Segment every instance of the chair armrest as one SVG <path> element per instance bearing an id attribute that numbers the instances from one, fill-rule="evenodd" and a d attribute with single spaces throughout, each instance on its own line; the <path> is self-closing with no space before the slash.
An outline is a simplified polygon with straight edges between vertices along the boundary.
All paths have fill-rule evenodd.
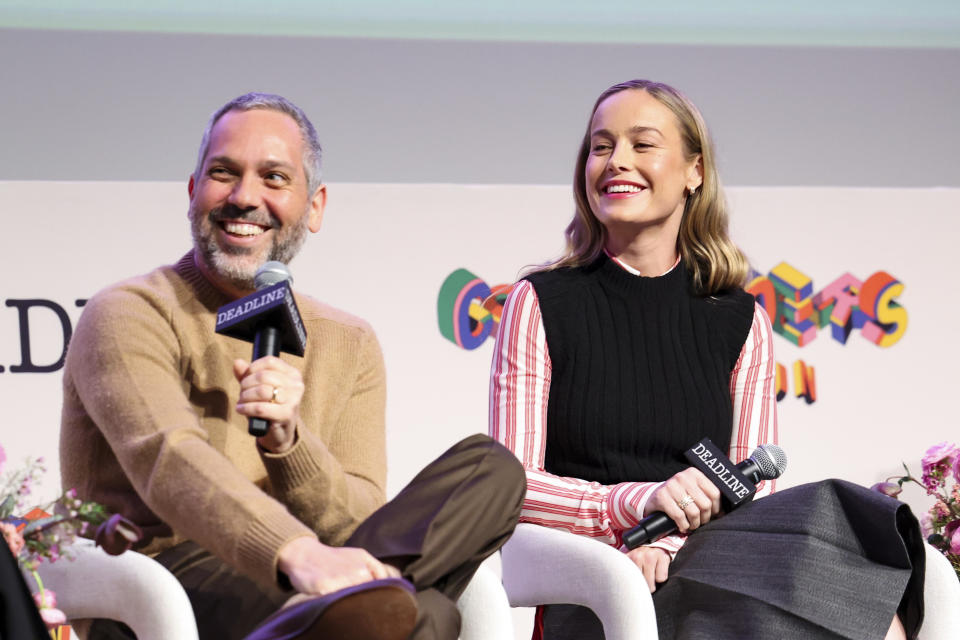
<path id="1" fill-rule="evenodd" d="M 499 578 L 493 570 L 486 565 L 497 557 L 493 557 L 479 567 L 456 605 L 461 615 L 461 625 L 460 640 L 511 640 L 514 636 L 512 616 L 506 594 Z"/>
<path id="2" fill-rule="evenodd" d="M 130 550 L 118 556 L 109 555 L 88 540 L 80 539 L 70 548 L 75 560 L 62 559 L 54 563 L 44 563 L 37 569 L 45 586 L 57 592 L 58 608 L 64 612 L 68 619 L 107 618 L 123 622 L 133 630 L 139 640 L 161 640 L 173 638 L 184 640 L 196 640 L 198 636 L 193 611 L 188 598 L 181 585 L 169 571 L 151 558 Z"/>
<path id="3" fill-rule="evenodd" d="M 589 607 L 601 619 L 607 640 L 649 640 L 657 638 L 656 619 L 652 598 L 642 573 L 625 554 L 601 542 L 562 531 L 522 522 L 502 549 L 502 579 L 510 604 L 515 607 L 563 603 L 576 604 Z"/>
<path id="4" fill-rule="evenodd" d="M 926 570 L 924 590 L 925 616 L 919 635 L 920 640 L 948 640 L 955 639 L 960 629 L 960 581 L 949 562 L 940 551 L 925 543 L 926 561 Z"/>

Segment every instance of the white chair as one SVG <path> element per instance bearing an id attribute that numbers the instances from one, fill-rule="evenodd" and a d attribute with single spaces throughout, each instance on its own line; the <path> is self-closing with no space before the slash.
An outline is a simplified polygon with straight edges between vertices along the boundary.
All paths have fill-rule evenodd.
<path id="1" fill-rule="evenodd" d="M 510 605 L 516 607 L 566 603 L 589 607 L 602 621 L 606 640 L 655 640 L 657 636 L 656 618 L 650 593 L 642 574 L 625 554 L 601 542 L 562 531 L 522 522 L 502 549 L 502 580 Z"/>
<path id="2" fill-rule="evenodd" d="M 95 618 L 107 618 L 121 621 L 133 630 L 139 640 L 197 640 L 198 634 L 192 609 L 187 596 L 181 585 L 167 569 L 147 556 L 131 551 L 115 556 L 108 555 L 89 540 L 78 539 L 71 548 L 74 560 L 61 559 L 54 563 L 43 563 L 38 570 L 45 587 L 57 592 L 58 608 L 71 620 Z M 32 577 L 26 574 L 25 578 L 32 587 Z"/>
<path id="3" fill-rule="evenodd" d="M 94 618 L 109 618 L 123 622 L 133 630 L 139 640 L 197 640 L 198 635 L 192 608 L 185 592 L 180 584 L 167 569 L 147 556 L 131 551 L 112 557 L 88 540 L 78 539 L 72 549 L 75 560 L 62 559 L 54 563 L 43 563 L 38 571 L 45 586 L 58 594 L 58 606 L 70 620 Z M 505 640 L 513 637 L 510 607 L 500 579 L 489 567 L 481 565 L 457 604 L 462 619 L 461 640 Z M 33 578 L 25 574 L 25 578 L 32 587 Z"/>
<path id="4" fill-rule="evenodd" d="M 947 559 L 937 550 L 926 544 L 926 570 L 924 594 L 925 608 L 925 618 L 919 634 L 919 640 L 955 640 L 958 636 L 958 629 L 960 629 L 960 580 Z"/>
<path id="5" fill-rule="evenodd" d="M 506 593 L 500 579 L 492 569 L 483 563 L 478 569 L 468 586 L 457 602 L 457 606 L 461 616 L 461 625 L 460 640 L 509 640 L 514 637 L 512 615 Z"/>
<path id="6" fill-rule="evenodd" d="M 562 531 L 530 524 L 520 524 L 512 537 L 502 549 L 502 579 L 511 607 L 528 607 L 540 604 L 570 603 L 590 607 L 601 620 L 607 640 L 654 640 L 658 637 L 653 602 L 641 573 L 623 553 L 603 543 Z M 960 627 L 960 583 L 948 560 L 938 551 L 926 544 L 925 619 L 919 635 L 920 640 L 954 640 Z"/>

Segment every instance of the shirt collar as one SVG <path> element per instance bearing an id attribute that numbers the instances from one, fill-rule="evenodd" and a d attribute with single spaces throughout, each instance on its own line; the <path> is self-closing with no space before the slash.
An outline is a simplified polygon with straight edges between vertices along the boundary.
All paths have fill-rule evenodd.
<path id="1" fill-rule="evenodd" d="M 612 255 L 604 247 L 604 253 L 614 262 L 623 269 L 629 273 L 636 276 L 641 276 L 643 275 L 636 269 L 622 261 L 618 258 Z M 668 269 L 656 277 L 659 277 L 665 275 L 675 269 L 680 262 L 681 258 L 678 253 L 677 261 Z"/>

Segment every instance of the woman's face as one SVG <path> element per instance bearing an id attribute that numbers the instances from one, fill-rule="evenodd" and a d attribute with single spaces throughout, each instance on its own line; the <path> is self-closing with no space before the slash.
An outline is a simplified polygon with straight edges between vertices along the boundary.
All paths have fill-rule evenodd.
<path id="1" fill-rule="evenodd" d="M 640 227 L 673 221 L 678 228 L 685 201 L 685 190 L 699 186 L 702 181 L 699 156 L 687 160 L 676 118 L 668 108 L 645 91 L 629 89 L 612 95 L 600 104 L 591 120 L 589 149 L 585 167 L 586 196 L 593 214 L 612 233 L 622 229 L 637 231 Z"/>

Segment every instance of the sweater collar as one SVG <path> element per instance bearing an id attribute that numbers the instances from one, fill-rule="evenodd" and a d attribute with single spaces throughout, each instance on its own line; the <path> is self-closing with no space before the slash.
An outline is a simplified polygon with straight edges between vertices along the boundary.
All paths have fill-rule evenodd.
<path id="1" fill-rule="evenodd" d="M 628 295 L 652 295 L 659 298 L 674 296 L 690 291 L 690 279 L 685 265 L 682 259 L 669 271 L 659 276 L 650 277 L 631 273 L 624 269 L 619 262 L 614 260 L 604 252 L 597 259 L 589 268 L 590 271 L 595 271 L 599 277 L 613 289 Z"/>
<path id="2" fill-rule="evenodd" d="M 193 291 L 197 299 L 208 309 L 216 309 L 233 300 L 213 285 L 196 265 L 193 249 L 186 253 L 174 266 L 174 270 Z"/>

